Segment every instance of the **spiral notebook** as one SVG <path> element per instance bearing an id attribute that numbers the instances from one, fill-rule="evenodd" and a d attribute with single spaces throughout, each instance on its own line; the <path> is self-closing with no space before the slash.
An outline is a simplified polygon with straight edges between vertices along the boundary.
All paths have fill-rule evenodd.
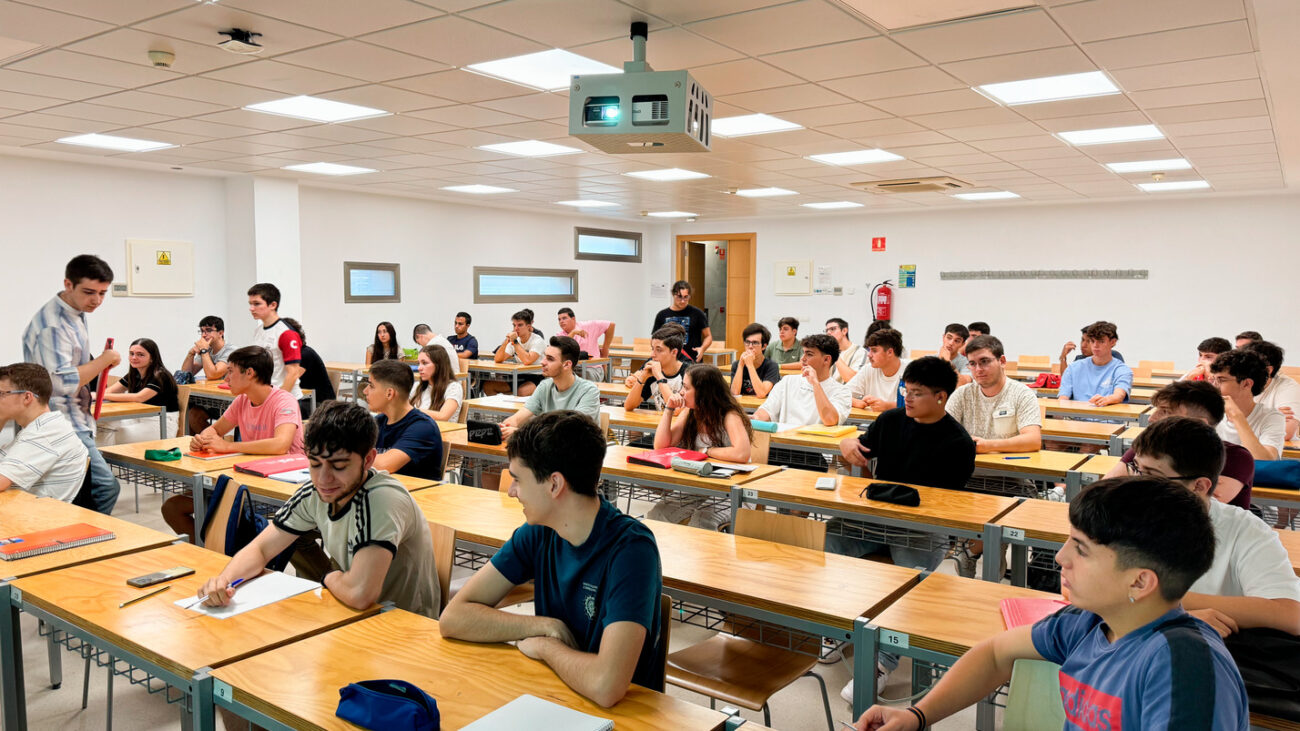
<path id="1" fill-rule="evenodd" d="M 79 523 L 66 526 L 23 534 L 0 539 L 0 560 L 16 560 L 113 539 L 115 534 L 107 530 L 83 523 Z"/>

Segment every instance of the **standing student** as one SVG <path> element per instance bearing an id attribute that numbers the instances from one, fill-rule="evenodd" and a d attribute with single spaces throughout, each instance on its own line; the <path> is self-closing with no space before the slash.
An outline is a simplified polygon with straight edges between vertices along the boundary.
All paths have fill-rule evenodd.
<path id="1" fill-rule="evenodd" d="M 455 315 L 453 327 L 454 335 L 447 338 L 452 345 L 457 355 L 457 359 L 461 361 L 479 358 L 479 347 L 477 339 L 469 333 L 468 329 L 472 321 L 470 314 L 462 311 Z M 458 370 L 464 371 L 463 363 L 458 366 Z"/>
<path id="2" fill-rule="evenodd" d="M 959 374 L 966 370 L 967 358 L 962 353 L 965 344 L 970 338 L 969 330 L 959 323 L 950 323 L 945 328 L 940 348 L 936 352 L 937 356 L 950 363 L 955 371 Z M 960 382 L 970 382 L 969 379 Z"/>
<path id="3" fill-rule="evenodd" d="M 78 255 L 66 264 L 63 290 L 41 307 L 31 320 L 23 335 L 23 360 L 43 366 L 52 378 L 50 408 L 65 415 L 89 455 L 89 468 L 78 504 L 110 515 L 121 490 L 117 480 L 95 445 L 96 425 L 90 410 L 91 396 L 88 386 L 91 380 L 118 364 L 121 358 L 115 350 L 107 349 L 97 357 L 91 358 L 86 314 L 95 311 L 103 302 L 113 279 L 113 272 L 107 263 L 94 255 Z"/>
<path id="4" fill-rule="evenodd" d="M 247 291 L 250 315 L 261 323 L 254 333 L 252 345 L 263 347 L 272 357 L 274 367 L 269 385 L 285 390 L 296 399 L 302 398 L 299 380 L 303 373 L 301 336 L 280 318 L 278 311 L 281 296 L 278 287 L 269 283 L 257 283 Z"/>
<path id="5" fill-rule="evenodd" d="M 599 320 L 577 321 L 574 312 L 570 307 L 560 308 L 557 314 L 561 334 L 576 339 L 583 353 L 592 358 L 606 358 L 609 354 L 609 350 L 616 328 L 616 322 Z M 582 368 L 584 378 L 594 381 L 603 381 L 606 366 L 586 366 Z"/>
<path id="6" fill-rule="evenodd" d="M 664 685 L 660 658 L 666 640 L 661 622 L 662 572 L 653 533 L 641 523 L 625 515 L 596 493 L 606 446 L 600 427 L 585 416 L 567 410 L 539 415 L 525 423 L 507 443 L 510 472 L 517 478 L 509 493 L 521 502 L 526 522 L 450 601 L 439 621 L 445 638 L 490 643 L 515 641 L 519 652 L 546 663 L 569 687 L 605 708 L 623 699 L 631 683 L 662 692 Z M 531 580 L 535 587 L 535 616 L 510 613 L 493 608 L 513 587 Z"/>
<path id="7" fill-rule="evenodd" d="M 848 322 L 841 318 L 831 318 L 825 324 L 825 334 L 835 339 L 839 350 L 839 356 L 832 368 L 832 377 L 839 383 L 848 383 L 865 365 L 867 358 L 867 353 L 865 347 L 860 347 L 850 339 Z"/>
<path id="8" fill-rule="evenodd" d="M 733 395 L 744 395 L 765 398 L 771 390 L 781 379 L 780 367 L 777 363 L 764 357 L 770 336 L 769 331 L 760 323 L 750 323 L 743 331 L 744 348 L 737 360 L 731 364 L 730 390 Z"/>
<path id="9" fill-rule="evenodd" d="M 1257 331 L 1249 330 L 1245 330 L 1235 336 L 1235 348 L 1242 348 L 1251 343 L 1264 340 L 1263 336 Z"/>
<path id="10" fill-rule="evenodd" d="M 1246 729 L 1249 722 L 1246 691 L 1236 665 L 1217 633 L 1208 625 L 1184 612 L 1179 603 L 1193 583 L 1213 565 L 1215 530 L 1201 500 L 1184 486 L 1156 476 L 1103 480 L 1088 486 L 1070 505 L 1070 537 L 1056 555 L 1072 605 L 1033 624 L 1011 629 L 975 645 L 952 666 L 928 694 L 909 708 L 874 705 L 857 720 L 856 728 L 910 731 L 938 721 L 980 701 L 1009 680 L 1015 659 L 1044 659 L 1061 665 L 1059 676 L 1067 729 L 1098 729 L 1103 719 L 1114 729 Z"/>
<path id="11" fill-rule="evenodd" d="M 301 323 L 294 319 L 285 317 L 282 321 L 299 336 L 301 353 L 300 365 L 302 372 L 298 382 L 301 388 L 313 390 L 316 405 L 336 398 L 335 389 L 327 368 L 319 355 L 306 341 L 305 331 Z M 305 421 L 310 415 L 310 402 L 300 400 L 300 413 Z"/>
<path id="12" fill-rule="evenodd" d="M 853 406 L 877 411 L 884 411 L 894 408 L 901 403 L 900 387 L 903 371 L 910 361 L 902 359 L 903 345 L 901 332 L 887 328 L 882 328 L 869 333 L 865 341 L 869 364 L 861 369 L 848 384 Z"/>
<path id="13" fill-rule="evenodd" d="M 365 362 L 367 366 L 384 359 L 401 360 L 402 352 L 397 338 L 395 328 L 392 323 L 385 321 L 378 324 L 376 328 L 373 343 L 366 348 Z"/>
<path id="14" fill-rule="evenodd" d="M 686 335 L 682 351 L 692 362 L 699 362 L 702 355 L 713 343 L 713 339 L 706 314 L 698 308 L 691 305 L 692 287 L 686 280 L 679 280 L 673 284 L 671 292 L 673 298 L 672 305 L 658 312 L 653 320 L 652 332 L 660 330 L 666 323 L 676 323 L 684 328 Z"/>
<path id="15" fill-rule="evenodd" d="M 1266 362 L 1268 373 L 1268 379 L 1264 389 L 1254 398 L 1257 404 L 1278 410 L 1285 418 L 1285 439 L 1289 441 L 1295 438 L 1300 424 L 1297 420 L 1297 414 L 1300 410 L 1300 385 L 1289 376 L 1281 372 L 1284 359 L 1284 352 L 1282 348 L 1270 342 L 1261 340 L 1248 344 L 1243 350 L 1256 353 Z"/>
<path id="16" fill-rule="evenodd" d="M 378 470 L 436 481 L 442 479 L 443 444 L 438 426 L 430 416 L 410 405 L 409 397 L 414 381 L 410 367 L 403 362 L 387 359 L 374 364 L 370 369 L 364 392 L 368 409 L 376 414 L 375 419 L 378 429 L 376 445 L 377 453 L 372 466 Z"/>
<path id="17" fill-rule="evenodd" d="M 1127 402 L 1132 388 L 1133 373 L 1130 367 L 1120 359 L 1114 356 L 1112 350 L 1118 339 L 1116 326 L 1112 323 L 1099 321 L 1086 328 L 1085 338 L 1090 347 L 1091 356 L 1085 359 L 1076 359 L 1063 373 L 1058 393 L 1058 399 L 1087 401 L 1096 406 L 1105 406 Z"/>
<path id="18" fill-rule="evenodd" d="M 750 462 L 753 431 L 748 416 L 728 388 L 720 370 L 711 364 L 699 364 L 690 368 L 684 377 L 682 392 L 684 407 L 674 416 L 670 410 L 664 410 L 655 433 L 654 449 L 677 447 L 705 453 L 706 458 L 737 463 Z M 671 491 L 660 499 L 646 516 L 652 519 L 715 530 L 730 520 L 730 509 L 707 497 Z"/>
<path id="19" fill-rule="evenodd" d="M 1071 359 L 1069 354 L 1077 348 L 1075 342 L 1067 341 L 1063 347 L 1059 357 L 1059 371 L 1063 375 L 1071 362 L 1092 357 L 1091 344 L 1087 334 L 1091 325 L 1081 328 L 1081 335 L 1078 346 L 1080 352 Z M 1124 361 L 1122 354 L 1117 350 L 1111 349 L 1111 356 L 1120 361 Z"/>
<path id="20" fill-rule="evenodd" d="M 167 435 L 177 434 L 178 387 L 172 374 L 162 362 L 157 344 L 152 339 L 142 338 L 132 342 L 128 351 L 129 371 L 105 391 L 104 399 L 109 402 L 142 403 L 163 408 L 166 413 Z M 102 446 L 157 440 L 157 418 L 150 416 L 136 419 L 120 420 L 104 425 L 97 436 L 97 443 Z"/>
<path id="21" fill-rule="evenodd" d="M 512 317 L 512 328 L 494 354 L 494 361 L 499 364 L 508 362 L 529 365 L 537 364 L 545 353 L 545 342 L 533 327 L 533 312 L 528 308 L 515 313 Z M 520 374 L 518 395 L 523 396 L 531 395 L 542 378 L 539 374 Z M 484 392 L 501 393 L 509 390 L 509 386 L 499 382 L 491 381 L 483 383 Z"/>
<path id="22" fill-rule="evenodd" d="M 848 388 L 832 377 L 833 363 L 839 358 L 838 345 L 832 335 L 816 334 L 805 337 L 801 343 L 803 351 L 801 373 L 784 377 L 772 390 L 753 418 L 759 421 L 772 421 L 800 426 L 815 425 L 833 426 L 845 423 L 851 408 L 851 401 Z"/>
<path id="23" fill-rule="evenodd" d="M 0 431 L 11 420 L 20 430 L 14 440 L 0 446 L 0 493 L 14 486 L 38 496 L 72 502 L 81 488 L 87 468 L 87 449 L 76 434 L 65 415 L 48 409 L 53 387 L 52 380 L 44 367 L 33 363 L 16 363 L 0 368 Z"/>
<path id="24" fill-rule="evenodd" d="M 1224 398 L 1225 418 L 1216 428 L 1222 440 L 1242 445 L 1258 460 L 1275 460 L 1280 458 L 1285 440 L 1286 418 L 1276 409 L 1255 402 L 1254 397 L 1261 395 L 1268 378 L 1267 363 L 1257 354 L 1241 348 L 1219 355 L 1210 367 L 1210 382 L 1217 387 Z"/>
<path id="25" fill-rule="evenodd" d="M 457 378 L 449 357 L 443 348 L 431 344 L 423 347 L 417 357 L 418 369 L 418 381 L 410 398 L 411 405 L 438 421 L 458 421 L 461 404 L 464 400 L 463 387 Z"/>
<path id="26" fill-rule="evenodd" d="M 778 339 L 770 344 L 765 351 L 765 357 L 779 365 L 798 362 L 802 355 L 802 350 L 798 336 L 799 321 L 792 317 L 782 317 L 778 322 Z"/>
<path id="27" fill-rule="evenodd" d="M 678 358 L 684 345 L 682 333 L 671 324 L 653 332 L 651 339 L 651 359 L 647 360 L 642 369 L 629 375 L 625 380 L 625 384 L 630 390 L 624 404 L 625 410 L 632 410 L 644 405 L 658 411 L 666 408 L 677 409 L 683 404 L 679 394 L 686 365 Z"/>
<path id="28" fill-rule="evenodd" d="M 1218 355 L 1231 350 L 1232 346 L 1226 339 L 1219 337 L 1210 337 L 1200 342 L 1197 348 L 1198 357 L 1195 366 L 1187 371 L 1179 380 L 1203 381 L 1207 378 L 1210 366 Z"/>
<path id="29" fill-rule="evenodd" d="M 591 381 L 576 377 L 575 369 L 578 365 L 581 352 L 577 341 L 567 336 L 552 336 L 545 351 L 542 368 L 544 378 L 522 408 L 504 420 L 501 427 L 504 438 L 510 438 L 520 426 L 535 415 L 552 411 L 576 411 L 599 423 L 600 412 L 599 387 Z"/>

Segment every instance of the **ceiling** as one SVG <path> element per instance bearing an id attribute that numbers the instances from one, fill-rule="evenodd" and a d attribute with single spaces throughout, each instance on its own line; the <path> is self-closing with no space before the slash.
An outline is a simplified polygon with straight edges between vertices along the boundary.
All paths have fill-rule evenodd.
<path id="1" fill-rule="evenodd" d="M 599 199 L 619 204 L 592 214 L 634 219 L 644 211 L 683 210 L 711 218 L 824 215 L 799 204 L 846 200 L 868 205 L 859 211 L 1139 198 L 1151 174 L 1115 175 L 1101 163 L 1186 157 L 1195 169 L 1168 173 L 1166 180 L 1206 178 L 1214 193 L 1285 190 L 1288 169 L 1300 165 L 1296 109 L 1300 107 L 1294 3 L 1289 0 L 1044 0 L 1023 11 L 889 32 L 835 0 L 225 0 L 188 0 L 0 0 L 0 56 L 22 54 L 0 67 L 0 152 L 126 161 L 189 172 L 269 175 L 374 192 L 555 212 L 561 199 Z M 542 93 L 461 70 L 464 65 L 559 47 L 618 67 L 632 55 L 627 28 L 635 19 L 649 22 L 648 60 L 658 70 L 686 68 L 715 98 L 714 118 L 762 112 L 801 124 L 805 130 L 714 140 L 712 153 L 608 155 L 567 136 L 567 93 Z M 1005 108 L 970 89 L 972 85 L 1104 69 L 1124 94 Z M 245 106 L 301 93 L 386 109 L 394 115 L 341 124 L 321 124 L 242 110 Z M 982 189 L 1015 191 L 1023 200 L 992 203 L 962 201 L 937 193 L 880 196 L 848 187 L 853 181 L 951 175 Z M 1075 148 L 1054 137 L 1053 132 L 1156 123 L 1168 139 Z M 90 131 L 179 144 L 158 152 L 124 154 L 54 143 L 54 139 Z M 522 139 L 546 140 L 583 148 L 582 153 L 534 160 L 479 150 L 475 146 Z M 808 159 L 807 155 L 878 147 L 905 157 L 895 162 L 835 168 Z M 285 165 L 324 161 L 374 168 L 380 173 L 328 179 L 279 169 Z M 261 56 L 236 56 L 214 47 L 231 26 L 263 33 Z M 644 182 L 622 173 L 681 166 L 713 177 L 681 182 Z M 797 196 L 749 200 L 725 193 L 730 189 L 771 186 L 797 191 Z M 498 196 L 473 196 L 439 190 L 457 184 L 489 184 L 518 190 Z M 171 69 L 152 68 L 145 54 L 155 48 L 176 53 Z"/>

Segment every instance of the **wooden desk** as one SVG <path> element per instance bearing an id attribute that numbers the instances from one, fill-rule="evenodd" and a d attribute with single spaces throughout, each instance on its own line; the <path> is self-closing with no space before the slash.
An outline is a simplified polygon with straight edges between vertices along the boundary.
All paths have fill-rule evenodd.
<path id="1" fill-rule="evenodd" d="M 1025 501 L 997 520 L 990 530 L 991 540 L 986 542 L 986 554 L 992 556 L 1001 555 L 1002 546 L 1008 543 L 1011 547 L 1011 583 L 1016 586 L 1025 586 L 1027 579 L 1028 547 L 1040 548 L 1056 552 L 1069 536 L 1069 503 L 1033 499 Z"/>
<path id="2" fill-rule="evenodd" d="M 1152 377 L 1144 377 L 1134 376 L 1133 383 L 1134 388 L 1145 388 L 1158 389 L 1173 382 L 1177 379 L 1166 377 L 1157 377 L 1153 375 Z"/>
<path id="3" fill-rule="evenodd" d="M 1122 429 L 1119 433 L 1112 437 L 1109 447 L 1109 453 L 1114 456 L 1122 456 L 1124 452 L 1131 447 L 1137 436 L 1145 430 L 1145 426 L 1129 426 Z"/>
<path id="4" fill-rule="evenodd" d="M 1124 425 L 1084 421 L 1068 419 L 1044 419 L 1042 425 L 1042 438 L 1064 442 L 1106 445 L 1110 445 L 1112 437 L 1124 429 Z"/>
<path id="5" fill-rule="evenodd" d="M 294 483 L 243 473 L 230 469 L 206 475 L 214 482 L 222 476 L 228 476 L 234 481 L 247 487 L 259 502 L 277 505 L 284 504 L 304 483 Z M 393 473 L 392 476 L 412 493 L 438 485 L 440 482 Z"/>
<path id="6" fill-rule="evenodd" d="M 1151 377 L 1162 378 L 1179 379 L 1185 375 L 1186 371 L 1180 369 L 1176 369 L 1153 368 L 1151 371 Z"/>
<path id="7" fill-rule="evenodd" d="M 191 695 L 191 714 L 197 729 L 212 729 L 211 679 L 201 669 L 219 667 L 263 651 L 377 613 L 379 606 L 363 611 L 352 610 L 334 599 L 327 591 L 309 592 L 222 620 L 175 607 L 174 600 L 195 596 L 205 580 L 217 574 L 229 560 L 226 556 L 185 543 L 177 544 L 32 576 L 14 581 L 15 603 L 52 625 L 153 675 Z M 170 591 L 121 609 L 119 603 L 139 596 L 145 591 L 126 585 L 128 578 L 178 565 L 195 568 L 195 574 L 169 582 Z"/>
<path id="8" fill-rule="evenodd" d="M 601 412 L 610 416 L 610 427 L 638 433 L 654 435 L 662 414 L 654 411 L 634 409 L 630 410 L 624 409 L 621 402 L 617 405 L 601 405 Z M 507 401 L 493 396 L 485 398 L 472 399 L 467 402 L 468 413 L 482 419 L 487 415 L 496 414 L 498 420 L 523 408 L 524 402 Z M 492 419 L 491 415 L 487 417 L 488 421 Z"/>
<path id="9" fill-rule="evenodd" d="M 1149 409 L 1148 405 L 1123 403 L 1099 407 L 1085 401 L 1079 401 L 1039 398 L 1039 404 L 1046 407 L 1047 414 L 1071 417 L 1085 416 L 1093 418 L 1112 419 L 1135 422 L 1139 420 Z"/>
<path id="10" fill-rule="evenodd" d="M 589 367 L 601 369 L 601 380 L 597 383 L 609 383 L 612 377 L 612 359 L 609 357 L 590 357 L 581 361 L 578 365 L 576 372 L 579 377 L 585 377 L 584 369 Z"/>
<path id="11" fill-rule="evenodd" d="M 101 447 L 100 451 L 107 463 L 116 467 L 120 476 L 131 480 L 134 484 L 137 513 L 140 480 L 150 480 L 155 488 L 165 493 L 182 494 L 188 493 L 195 499 L 195 524 L 201 527 L 206 508 L 206 501 L 202 499 L 202 474 L 231 468 L 237 463 L 264 458 L 264 455 L 235 454 L 231 456 L 202 460 L 184 456 L 178 461 L 153 461 L 145 459 L 145 451 L 180 448 L 183 453 L 189 450 L 192 437 L 186 436 L 147 442 Z"/>
<path id="12" fill-rule="evenodd" d="M 1284 443 L 1284 444 L 1282 457 L 1288 459 L 1300 459 L 1300 439 L 1289 441 Z"/>
<path id="13" fill-rule="evenodd" d="M 720 712 L 633 685 L 624 699 L 609 709 L 601 708 L 566 686 L 546 664 L 529 659 L 513 647 L 503 644 L 480 644 L 444 639 L 435 620 L 396 609 L 215 669 L 216 703 L 262 726 L 266 718 L 293 729 L 356 729 L 335 715 L 339 689 L 349 683 L 383 677 L 397 677 L 421 687 L 437 700 L 443 728 L 458 729 L 526 693 L 585 713 L 613 720 L 617 728 L 649 731 L 654 729 L 721 730 L 727 718 Z"/>
<path id="14" fill-rule="evenodd" d="M 1135 387 L 1132 390 L 1129 395 L 1131 402 L 1137 404 L 1150 404 L 1153 397 L 1158 389 L 1150 387 Z"/>
<path id="15" fill-rule="evenodd" d="M 1300 531 L 1288 530 L 1276 530 L 1283 545 L 1287 552 L 1294 570 L 1300 576 Z"/>
<path id="16" fill-rule="evenodd" d="M 714 344 L 707 350 L 702 353 L 700 358 L 701 362 L 707 361 L 720 368 L 728 368 L 736 358 L 737 350 L 728 348 L 724 345 Z"/>
<path id="17" fill-rule="evenodd" d="M 1041 450 L 1036 452 L 1013 454 L 994 453 L 986 454 L 977 454 L 975 460 L 975 474 L 980 475 L 1065 482 L 1067 496 L 1075 495 L 1082 485 L 1082 475 L 1075 469 L 1085 461 L 1089 455 L 1075 453 Z"/>
<path id="18" fill-rule="evenodd" d="M 1251 499 L 1252 505 L 1256 504 L 1271 505 L 1280 507 L 1295 508 L 1300 507 L 1300 491 L 1282 488 L 1266 487 L 1256 485 L 1251 488 Z"/>
<path id="19" fill-rule="evenodd" d="M 672 470 L 629 463 L 626 457 L 646 450 L 641 447 L 620 446 L 608 446 L 601 471 L 602 480 L 632 483 L 633 487 L 689 493 L 714 498 L 725 497 L 729 499 L 731 488 L 751 483 L 780 472 L 782 468 L 761 464 L 749 473 L 738 473 L 726 479 L 709 478 Z M 709 460 L 718 464 L 726 464 L 717 460 Z M 652 499 L 658 496 L 647 496 Z"/>
<path id="20" fill-rule="evenodd" d="M 1083 483 L 1087 484 L 1103 478 L 1112 469 L 1120 463 L 1120 455 L 1113 456 L 1101 455 L 1094 455 L 1076 469 L 1083 475 Z"/>
<path id="21" fill-rule="evenodd" d="M 525 522 L 522 506 L 518 500 L 504 493 L 465 485 L 444 483 L 428 490 L 423 490 L 413 494 L 414 499 L 428 522 L 435 523 L 455 529 L 458 540 L 469 544 L 481 553 L 492 553 L 511 537 L 516 529 Z"/>
<path id="22" fill-rule="evenodd" d="M 157 416 L 159 423 L 159 439 L 168 438 L 166 412 L 163 407 L 142 403 L 120 402 L 104 402 L 98 420 L 102 422 Z"/>
<path id="23" fill-rule="evenodd" d="M 469 373 L 478 375 L 482 380 L 503 380 L 511 383 L 511 393 L 518 394 L 519 375 L 524 374 L 541 374 L 541 358 L 532 365 L 525 365 L 521 363 L 496 363 L 490 359 L 470 359 L 466 361 Z"/>

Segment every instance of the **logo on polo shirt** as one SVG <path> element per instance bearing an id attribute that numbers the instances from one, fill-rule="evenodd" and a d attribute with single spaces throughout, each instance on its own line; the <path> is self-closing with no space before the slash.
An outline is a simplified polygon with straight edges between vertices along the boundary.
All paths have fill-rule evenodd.
<path id="1" fill-rule="evenodd" d="M 596 603 L 595 594 L 597 587 L 591 583 L 583 582 L 583 589 L 586 594 L 584 598 L 584 609 L 588 620 L 593 620 L 596 612 Z"/>
<path id="2" fill-rule="evenodd" d="M 1122 700 L 1079 681 L 1060 671 L 1059 677 L 1062 702 L 1067 718 L 1080 728 L 1092 731 L 1121 731 L 1122 713 Z"/>

